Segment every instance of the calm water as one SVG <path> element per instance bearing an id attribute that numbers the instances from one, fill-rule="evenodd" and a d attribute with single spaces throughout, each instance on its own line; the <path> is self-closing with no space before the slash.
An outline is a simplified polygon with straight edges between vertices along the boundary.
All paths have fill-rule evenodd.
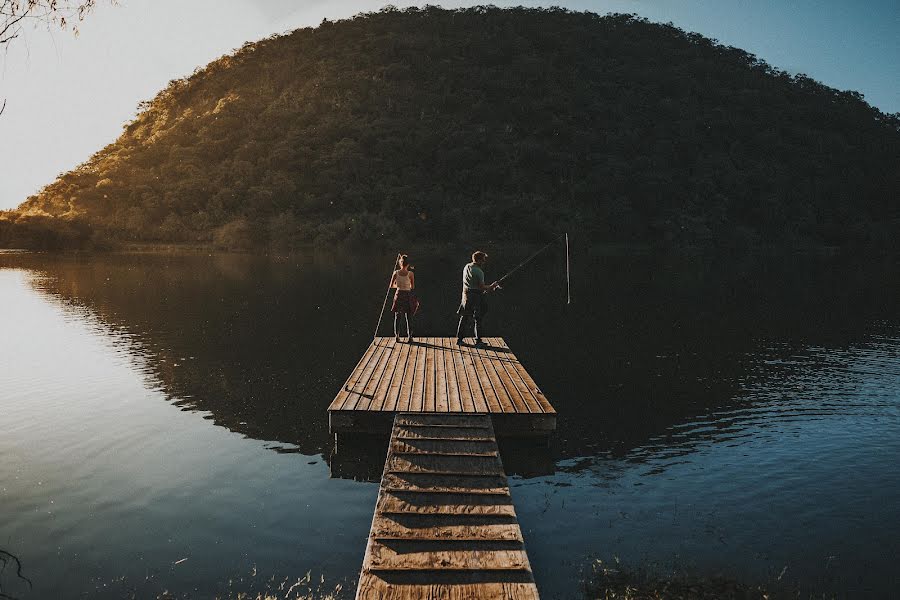
<path id="1" fill-rule="evenodd" d="M 242 256 L 104 256 L 83 259 L 0 254 L 0 548 L 18 556 L 32 589 L 8 566 L 0 575 L 0 591 L 24 598 L 152 598 L 167 591 L 176 597 L 207 598 L 270 591 L 282 598 L 300 578 L 296 593 L 344 586 L 339 596 L 352 598 L 377 491 L 385 446 L 382 440 L 333 449 L 325 409 L 367 345 L 376 319 L 391 257 L 368 255 L 271 260 Z M 487 334 L 505 336 L 559 411 L 559 428 L 549 449 L 504 446 L 504 457 L 536 578 L 545 598 L 578 598 L 582 576 L 595 559 L 619 559 L 635 569 L 724 576 L 777 589 L 866 599 L 896 596 L 900 542 L 900 287 L 894 262 L 854 265 L 830 259 L 720 260 L 589 255 L 574 247 L 573 306 L 567 307 L 559 256 L 545 255 L 515 277 L 493 299 Z M 415 257 L 423 309 L 417 328 L 422 335 L 451 335 L 462 251 L 457 261 L 425 254 Z M 529 249 L 492 249 L 494 275 L 523 259 Z"/>

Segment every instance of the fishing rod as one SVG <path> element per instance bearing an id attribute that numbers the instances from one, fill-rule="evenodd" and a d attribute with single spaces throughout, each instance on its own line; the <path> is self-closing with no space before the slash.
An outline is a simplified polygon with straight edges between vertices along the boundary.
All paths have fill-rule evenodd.
<path id="1" fill-rule="evenodd" d="M 502 289 L 499 284 L 507 278 L 530 262 L 539 255 L 545 251 L 562 238 L 565 238 L 566 252 L 566 267 L 567 289 L 567 304 L 571 304 L 570 278 L 569 242 L 567 233 L 563 233 L 558 235 L 550 242 L 535 252 L 504 275 L 497 280 L 497 289 Z"/>
<path id="2" fill-rule="evenodd" d="M 382 321 L 386 305 L 390 294 L 394 271 L 398 268 L 402 253 L 398 251 L 394 264 L 387 288 L 383 303 L 373 337 L 374 340 L 378 335 L 378 330 Z"/>

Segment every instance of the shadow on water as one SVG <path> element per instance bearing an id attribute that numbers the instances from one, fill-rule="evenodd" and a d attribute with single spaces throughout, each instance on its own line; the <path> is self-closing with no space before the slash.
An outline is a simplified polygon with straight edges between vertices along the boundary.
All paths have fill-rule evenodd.
<path id="1" fill-rule="evenodd" d="M 385 464 L 389 437 L 381 435 L 339 435 L 333 447 L 329 462 L 332 477 L 359 481 L 380 482 Z M 504 469 L 508 475 L 526 478 L 552 474 L 554 470 L 553 455 L 545 440 L 513 439 L 500 438 L 498 442 Z"/>

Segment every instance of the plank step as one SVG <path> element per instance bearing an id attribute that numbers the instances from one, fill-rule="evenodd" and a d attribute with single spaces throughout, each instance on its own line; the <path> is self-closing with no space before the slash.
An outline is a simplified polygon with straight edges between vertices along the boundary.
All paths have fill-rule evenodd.
<path id="1" fill-rule="evenodd" d="M 454 452 L 442 452 L 420 451 L 402 451 L 396 450 L 392 453 L 396 456 L 406 456 L 404 455 L 417 456 L 444 457 L 494 458 L 498 458 L 498 453 L 494 452 L 490 453 L 476 453 Z"/>
<path id="2" fill-rule="evenodd" d="M 389 487 L 381 487 L 384 491 L 392 494 L 403 493 L 433 494 L 456 495 L 471 495 L 494 496 L 510 498 L 510 494 L 506 491 L 494 490 L 475 490 L 462 488 L 448 489 L 424 488 L 411 488 Z"/>
<path id="3" fill-rule="evenodd" d="M 440 512 L 428 512 L 412 510 L 385 509 L 377 511 L 379 515 L 392 516 L 426 516 L 445 517 L 449 516 L 460 517 L 467 517 L 491 519 L 501 519 L 505 520 L 516 516 L 514 510 L 493 512 L 452 512 L 448 511 Z"/>
<path id="4" fill-rule="evenodd" d="M 357 593 L 361 600 L 437 597 L 467 600 L 482 598 L 493 600 L 537 600 L 538 596 L 512 499 L 493 433 L 493 423 L 487 417 L 483 428 L 469 423 L 464 428 L 457 422 L 448 427 L 429 416 L 428 423 L 402 424 L 411 420 L 399 414 L 394 420 L 394 426 Z"/>
<path id="5" fill-rule="evenodd" d="M 404 442 L 461 442 L 481 444 L 492 444 L 496 443 L 494 438 L 487 438 L 489 437 L 480 438 L 462 437 L 458 438 L 450 437 L 409 437 L 400 435 L 395 438 L 396 440 Z"/>
<path id="6" fill-rule="evenodd" d="M 500 537 L 496 538 L 482 537 L 436 537 L 414 536 L 389 536 L 375 535 L 370 538 L 380 543 L 403 542 L 417 542 L 433 544 L 435 545 L 446 544 L 470 545 L 481 542 L 500 543 L 508 543 L 512 549 L 524 550 L 524 545 L 522 539 Z"/>
<path id="7" fill-rule="evenodd" d="M 491 573 L 512 572 L 531 573 L 530 568 L 525 566 L 507 567 L 457 567 L 453 566 L 445 567 L 402 567 L 380 566 L 374 565 L 363 569 L 367 572 L 438 572 L 443 573 L 447 572 L 468 573 L 490 572 Z"/>
<path id="8" fill-rule="evenodd" d="M 450 477 L 472 477 L 483 478 L 485 477 L 505 475 L 506 474 L 501 471 L 490 473 L 483 473 L 467 471 L 438 471 L 416 470 L 412 471 L 408 470 L 390 469 L 387 473 L 399 475 L 425 475 L 441 477 L 443 476 Z"/>
<path id="9" fill-rule="evenodd" d="M 473 552 L 462 550 L 444 550 L 398 553 L 386 546 L 375 544 L 371 548 L 369 568 L 396 568 L 416 570 L 482 570 L 486 567 L 498 570 L 516 570 L 528 568 L 528 561 L 524 550 L 484 550 Z"/>
<path id="10" fill-rule="evenodd" d="M 515 541 L 523 544 L 523 540 L 520 530 L 515 525 L 501 524 L 477 525 L 436 525 L 430 524 L 419 527 L 410 527 L 389 521 L 390 524 L 381 523 L 372 533 L 372 539 L 396 539 L 413 540 L 418 539 L 441 540 L 449 540 L 460 539 L 472 541 L 486 540 L 495 541 Z"/>
<path id="11" fill-rule="evenodd" d="M 406 421 L 401 421 L 397 424 L 404 428 L 436 429 L 450 429 L 473 430 L 478 430 L 482 431 L 491 429 L 491 427 L 487 426 L 464 425 L 458 424 L 436 424 L 414 423 Z"/>

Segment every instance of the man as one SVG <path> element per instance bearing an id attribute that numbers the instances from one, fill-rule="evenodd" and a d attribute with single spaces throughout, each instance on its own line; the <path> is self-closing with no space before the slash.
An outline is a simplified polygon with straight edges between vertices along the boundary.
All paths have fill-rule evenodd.
<path id="1" fill-rule="evenodd" d="M 474 333 L 477 345 L 481 344 L 479 325 L 487 309 L 484 298 L 485 294 L 499 287 L 499 282 L 494 282 L 490 284 L 485 284 L 485 277 L 483 269 L 488 257 L 486 253 L 479 251 L 472 253 L 472 262 L 464 266 L 462 274 L 463 284 L 461 303 L 457 312 L 460 316 L 457 333 L 456 344 L 463 344 L 464 331 L 468 329 L 468 319 L 474 320 Z"/>

